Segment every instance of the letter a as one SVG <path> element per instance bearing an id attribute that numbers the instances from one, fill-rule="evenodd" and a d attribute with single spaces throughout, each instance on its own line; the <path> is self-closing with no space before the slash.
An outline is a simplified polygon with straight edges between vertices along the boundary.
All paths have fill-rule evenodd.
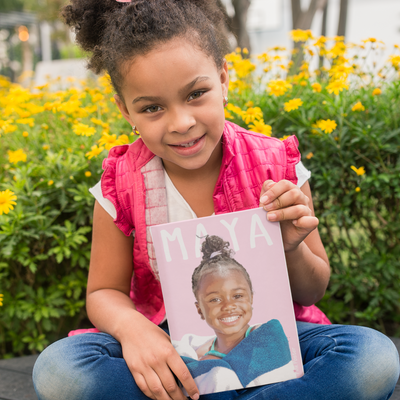
<path id="1" fill-rule="evenodd" d="M 181 249 L 183 260 L 187 260 L 188 258 L 187 250 L 186 250 L 182 235 L 181 230 L 180 228 L 175 228 L 171 236 L 166 230 L 161 230 L 161 235 L 166 261 L 168 262 L 172 261 L 172 260 L 168 244 L 168 240 L 171 241 L 175 241 L 177 238 Z"/>
<path id="2" fill-rule="evenodd" d="M 253 214 L 252 217 L 251 225 L 250 240 L 250 244 L 251 248 L 255 248 L 256 247 L 255 240 L 256 237 L 264 237 L 266 240 L 268 245 L 271 246 L 273 243 L 265 227 L 257 214 Z M 262 233 L 257 235 L 256 234 L 256 226 L 258 226 Z"/>

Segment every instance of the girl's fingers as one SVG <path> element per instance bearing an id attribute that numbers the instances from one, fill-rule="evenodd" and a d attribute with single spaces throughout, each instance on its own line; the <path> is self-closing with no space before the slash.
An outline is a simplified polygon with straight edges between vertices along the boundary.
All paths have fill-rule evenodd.
<path id="1" fill-rule="evenodd" d="M 301 218 L 301 217 L 310 216 L 312 215 L 311 209 L 307 206 L 299 204 L 301 205 L 296 205 L 282 209 L 271 211 L 267 213 L 267 220 L 277 222 L 275 221 L 297 220 Z"/>
<path id="2" fill-rule="evenodd" d="M 175 357 L 170 357 L 168 364 L 171 370 L 176 376 L 192 400 L 199 400 L 199 391 L 194 380 L 189 371 L 187 367 L 179 355 Z"/>
<path id="3" fill-rule="evenodd" d="M 304 205 L 308 206 L 309 200 L 307 196 L 305 196 L 303 192 L 297 188 L 288 191 L 284 193 L 274 200 L 268 203 L 262 203 L 263 208 L 267 211 L 270 211 L 284 208 L 295 205 Z"/>
<path id="4" fill-rule="evenodd" d="M 166 367 L 164 371 L 156 371 L 149 368 L 145 376 L 146 383 L 150 396 L 145 392 L 144 392 L 147 396 L 157 400 L 187 400 L 178 386 L 170 370 Z"/>
<path id="5" fill-rule="evenodd" d="M 291 192 L 298 192 L 302 193 L 299 187 L 289 181 L 283 180 L 276 183 L 272 181 L 265 181 L 262 188 L 260 200 L 260 205 L 263 206 L 272 203 L 285 193 L 290 191 Z"/>

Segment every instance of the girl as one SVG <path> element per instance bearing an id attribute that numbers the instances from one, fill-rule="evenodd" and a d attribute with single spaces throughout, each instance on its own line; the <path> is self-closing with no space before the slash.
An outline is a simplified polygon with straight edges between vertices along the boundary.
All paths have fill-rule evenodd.
<path id="1" fill-rule="evenodd" d="M 307 182 L 298 187 L 299 154 L 294 136 L 284 142 L 248 132 L 223 119 L 228 87 L 228 69 L 223 57 L 226 51 L 220 28 L 224 16 L 212 0 L 73 0 L 64 10 L 65 21 L 76 30 L 78 42 L 84 50 L 92 53 L 88 66 L 96 72 L 108 71 L 116 92 L 115 100 L 123 116 L 142 137 L 133 144 L 113 148 L 103 166 L 105 170 L 101 180 L 101 192 L 94 207 L 93 240 L 87 291 L 87 309 L 90 320 L 100 332 L 73 336 L 55 343 L 43 352 L 36 363 L 33 374 L 35 386 L 39 399 L 145 399 L 185 399 L 176 382 L 176 377 L 193 400 L 199 399 L 198 390 L 184 363 L 173 347 L 163 325 L 165 314 L 151 238 L 148 232 L 151 225 L 188 217 L 199 217 L 262 206 L 268 211 L 267 219 L 280 222 L 297 319 L 298 329 L 305 371 L 304 378 L 243 391 L 218 394 L 218 398 L 338 399 L 388 399 L 400 374 L 398 355 L 391 341 L 379 333 L 362 327 L 334 326 L 309 323 L 325 321 L 323 315 L 312 305 L 323 296 L 329 280 L 329 264 L 317 230 L 318 220 L 314 216 L 310 188 Z"/>

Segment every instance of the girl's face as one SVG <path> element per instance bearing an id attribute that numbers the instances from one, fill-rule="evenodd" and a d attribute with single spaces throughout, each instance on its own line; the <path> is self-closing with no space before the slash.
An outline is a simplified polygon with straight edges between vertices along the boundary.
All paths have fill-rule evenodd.
<path id="1" fill-rule="evenodd" d="M 230 335 L 240 333 L 245 334 L 252 315 L 252 309 L 253 297 L 248 283 L 242 272 L 232 269 L 222 275 L 217 272 L 209 273 L 202 278 L 197 292 L 197 299 L 196 306 L 199 314 L 215 332 L 225 335 Z"/>
<path id="2" fill-rule="evenodd" d="M 145 144 L 153 153 L 162 158 L 166 168 L 175 168 L 187 170 L 201 169 L 209 162 L 217 161 L 211 156 L 222 157 L 220 142 L 224 127 L 223 97 L 227 95 L 228 87 L 228 73 L 226 63 L 220 71 L 211 58 L 184 39 L 173 39 L 145 55 L 136 57 L 132 64 L 128 64 L 122 91 L 125 103 L 116 96 L 117 105 L 127 121 L 138 129 Z"/>

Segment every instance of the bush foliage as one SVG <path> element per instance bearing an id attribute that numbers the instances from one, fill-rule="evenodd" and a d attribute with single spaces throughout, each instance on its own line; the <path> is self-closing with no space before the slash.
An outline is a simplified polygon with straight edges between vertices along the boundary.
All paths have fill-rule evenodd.
<path id="1" fill-rule="evenodd" d="M 400 149 L 399 78 L 400 54 L 397 48 L 387 61 L 379 58 L 381 44 L 372 37 L 359 46 L 344 43 L 342 38 L 313 38 L 309 32 L 293 31 L 293 38 L 302 42 L 302 52 L 289 55 L 285 49 L 275 48 L 257 57 L 246 58 L 246 49 L 227 55 L 231 79 L 226 118 L 249 129 L 280 138 L 294 134 L 299 138 L 305 166 L 312 171 L 311 185 L 316 215 L 320 218 L 320 232 L 331 262 L 332 276 L 328 291 L 319 305 L 334 323 L 359 323 L 397 335 L 400 324 L 400 220 Z M 40 351 L 50 342 L 87 323 L 84 298 L 89 260 L 93 198 L 88 190 L 101 178 L 101 161 L 112 146 L 132 142 L 130 127 L 120 116 L 112 98 L 112 90 L 105 76 L 97 82 L 70 82 L 70 89 L 53 91 L 59 82 L 51 82 L 47 86 L 25 89 L 4 79 L 0 79 L 0 140 L 2 151 L 0 155 L 0 295 L 0 358 Z"/>

